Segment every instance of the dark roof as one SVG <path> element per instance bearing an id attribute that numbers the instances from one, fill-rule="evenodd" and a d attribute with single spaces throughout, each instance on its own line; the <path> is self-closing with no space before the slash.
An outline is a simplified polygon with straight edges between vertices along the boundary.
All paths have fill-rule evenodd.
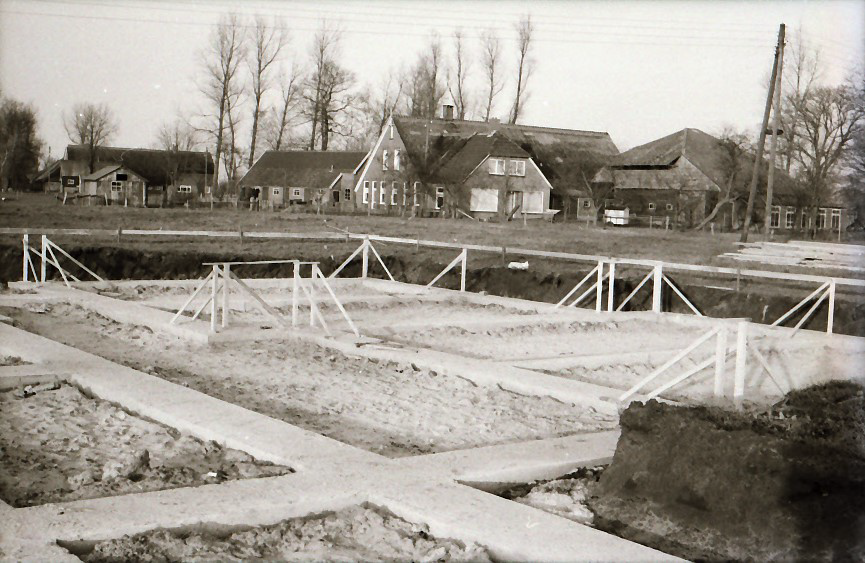
<path id="1" fill-rule="evenodd" d="M 409 158 L 415 166 L 421 164 L 427 148 L 427 130 L 429 130 L 429 150 L 431 159 L 437 160 L 474 135 L 484 135 L 497 132 L 521 149 L 531 157 L 555 188 L 559 182 L 563 187 L 570 182 L 569 172 L 575 168 L 588 167 L 587 177 L 591 177 L 597 168 L 618 152 L 608 133 L 574 130 L 480 121 L 430 119 L 414 117 L 394 116 L 394 122 L 408 153 Z"/>
<path id="2" fill-rule="evenodd" d="M 443 156 L 434 175 L 442 181 L 459 182 L 463 180 L 480 164 L 488 157 L 521 158 L 529 158 L 529 154 L 497 130 L 487 134 L 474 134 L 463 142 L 457 144 Z"/>
<path id="3" fill-rule="evenodd" d="M 719 139 L 696 128 L 688 128 L 633 148 L 610 159 L 609 167 L 596 176 L 595 181 L 607 181 L 611 173 L 618 188 L 668 189 L 673 185 L 687 189 L 723 190 L 727 180 L 723 165 L 723 148 Z M 753 167 L 753 155 L 742 155 L 736 182 L 736 190 L 747 189 Z M 792 194 L 795 190 L 795 182 L 784 172 L 776 168 L 774 190 L 780 194 Z M 701 175 L 694 174 L 675 165 L 682 157 L 693 165 Z"/>
<path id="4" fill-rule="evenodd" d="M 127 148 L 115 147 L 97 147 L 96 152 L 96 163 L 101 165 L 120 164 L 134 171 L 152 184 L 167 184 L 171 173 L 176 165 L 178 173 L 206 174 L 213 174 L 215 168 L 212 156 L 204 151 L 172 151 L 156 149 Z M 82 145 L 68 145 L 66 151 L 66 159 L 84 162 L 89 161 L 88 147 Z"/>
<path id="5" fill-rule="evenodd" d="M 352 172 L 366 155 L 366 152 L 344 151 L 275 151 L 271 150 L 264 153 L 241 179 L 239 183 L 244 186 L 264 186 L 269 185 L 315 187 L 327 187 L 340 172 Z"/>
<path id="6" fill-rule="evenodd" d="M 117 164 L 109 165 L 98 170 L 92 174 L 86 175 L 82 178 L 82 181 L 88 181 L 92 180 L 96 181 L 117 170 L 121 168 L 121 165 Z"/>
<path id="7" fill-rule="evenodd" d="M 61 166 L 61 160 L 56 160 L 48 166 L 37 172 L 32 181 L 36 182 L 39 181 L 45 181 L 49 180 L 51 176 L 55 172 L 59 170 Z"/>

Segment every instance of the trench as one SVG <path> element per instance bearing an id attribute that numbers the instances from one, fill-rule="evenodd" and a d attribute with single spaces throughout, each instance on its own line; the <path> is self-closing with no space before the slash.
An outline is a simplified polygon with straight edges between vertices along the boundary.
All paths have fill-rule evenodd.
<path id="1" fill-rule="evenodd" d="M 355 242 L 308 242 L 227 244 L 173 243 L 102 244 L 61 243 L 65 250 L 106 279 L 197 279 L 207 272 L 202 262 L 280 259 L 288 258 L 317 261 L 325 275 L 334 270 L 358 247 Z M 754 322 L 770 324 L 808 295 L 817 286 L 772 280 L 736 279 L 717 279 L 701 275 L 672 273 L 671 277 L 684 294 L 704 315 L 721 318 L 749 318 Z M 556 303 L 587 274 L 593 266 L 565 261 L 477 253 L 469 255 L 466 289 L 470 291 L 551 303 Z M 454 250 L 419 248 L 403 245 L 379 245 L 378 249 L 388 269 L 397 281 L 426 285 L 457 255 Z M 862 293 L 838 287 L 833 332 L 865 337 L 865 300 Z M 21 280 L 22 252 L 20 244 L 0 243 L 0 282 Z M 619 269 L 616 280 L 617 299 L 621 300 L 639 284 L 646 271 Z M 241 275 L 251 277 L 290 277 L 291 264 L 273 264 L 244 268 Z M 651 310 L 651 284 L 646 284 L 627 304 L 625 310 Z M 825 300 L 804 324 L 803 329 L 826 331 L 828 305 Z M 661 297 L 665 311 L 691 314 L 690 309 L 666 286 Z M 437 287 L 459 289 L 458 267 L 438 281 Z M 342 277 L 359 277 L 362 270 L 359 257 L 342 270 Z M 386 279 L 386 273 L 371 255 L 369 276 Z M 529 260 L 529 270 L 508 269 L 507 262 Z M 809 303 L 784 324 L 793 327 L 809 308 Z M 62 279 L 57 271 L 50 268 L 50 279 Z M 580 306 L 593 306 L 593 296 L 589 296 Z"/>

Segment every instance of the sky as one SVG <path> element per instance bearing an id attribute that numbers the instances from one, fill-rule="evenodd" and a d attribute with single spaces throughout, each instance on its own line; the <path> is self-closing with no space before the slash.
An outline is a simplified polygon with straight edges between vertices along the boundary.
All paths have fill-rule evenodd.
<path id="1" fill-rule="evenodd" d="M 37 109 L 40 133 L 54 156 L 60 156 L 68 141 L 61 116 L 77 102 L 108 103 L 120 126 L 112 145 L 154 147 L 158 128 L 178 115 L 202 112 L 200 89 L 203 50 L 222 15 L 232 12 L 248 16 L 259 14 L 281 18 L 291 37 L 285 63 L 306 60 L 313 34 L 323 19 L 341 30 L 341 62 L 356 74 L 360 86 L 382 83 L 388 72 L 412 63 L 434 32 L 440 35 L 447 53 L 451 52 L 449 39 L 458 28 L 466 35 L 470 55 L 478 57 L 481 31 L 493 29 L 503 41 L 507 85 L 498 99 L 495 114 L 505 117 L 512 101 L 517 50 L 514 26 L 522 15 L 530 13 L 534 26 L 529 97 L 519 122 L 531 125 L 608 132 L 621 151 L 690 126 L 716 135 L 726 126 L 757 131 L 762 116 L 779 24 L 820 50 L 827 82 L 838 82 L 865 59 L 865 1 L 551 1 L 517 2 L 513 1 L 317 0 L 312 2 L 195 0 L 0 0 L 0 89 L 3 95 L 30 103 Z"/>

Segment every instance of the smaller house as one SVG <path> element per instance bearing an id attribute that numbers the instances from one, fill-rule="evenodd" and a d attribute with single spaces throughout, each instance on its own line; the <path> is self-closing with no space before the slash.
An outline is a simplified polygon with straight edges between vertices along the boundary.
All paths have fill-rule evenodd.
<path id="1" fill-rule="evenodd" d="M 269 150 L 261 156 L 239 182 L 242 200 L 257 199 L 261 209 L 279 209 L 291 206 L 307 206 L 313 204 L 318 207 L 331 207 L 340 209 L 345 196 L 342 180 L 344 175 L 350 176 L 367 154 L 363 152 L 347 151 L 279 151 Z"/>
<path id="2" fill-rule="evenodd" d="M 140 207 L 144 207 L 148 198 L 147 187 L 148 180 L 131 169 L 118 165 L 110 165 L 82 178 L 82 184 L 79 192 L 81 196 L 89 196 L 98 202 L 102 201 L 106 204 Z M 95 201 L 92 199 L 86 199 L 87 203 Z"/>

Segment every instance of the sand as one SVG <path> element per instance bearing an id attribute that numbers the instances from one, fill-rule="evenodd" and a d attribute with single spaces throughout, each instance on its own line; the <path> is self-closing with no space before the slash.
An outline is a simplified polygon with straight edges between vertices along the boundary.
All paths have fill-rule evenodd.
<path id="1" fill-rule="evenodd" d="M 483 548 L 473 545 L 464 545 L 456 541 L 432 537 L 423 526 L 410 523 L 383 510 L 367 506 L 354 506 L 336 512 L 306 518 L 289 520 L 270 526 L 258 527 L 227 534 L 201 533 L 174 533 L 164 530 L 97 543 L 92 552 L 82 555 L 85 562 L 100 562 L 138 560 L 159 561 L 216 560 L 319 561 L 490 561 L 489 556 Z"/>
<path id="2" fill-rule="evenodd" d="M 379 362 L 347 356 L 297 340 L 250 342 L 235 344 L 202 345 L 151 331 L 147 328 L 120 324 L 74 305 L 50 305 L 44 313 L 32 313 L 23 309 L 7 309 L 22 328 L 253 410 L 347 443 L 391 457 L 404 456 L 551 437 L 614 428 L 617 417 L 547 398 L 522 396 L 496 387 L 480 387 L 464 379 L 393 362 Z"/>
<path id="3" fill-rule="evenodd" d="M 36 386 L 44 389 L 32 395 L 17 391 L 0 393 L 0 498 L 13 506 L 18 507 L 220 482 L 229 479 L 278 475 L 290 472 L 289 468 L 256 461 L 245 453 L 196 439 L 164 426 L 138 418 L 107 402 L 89 398 L 72 385 Z"/>

